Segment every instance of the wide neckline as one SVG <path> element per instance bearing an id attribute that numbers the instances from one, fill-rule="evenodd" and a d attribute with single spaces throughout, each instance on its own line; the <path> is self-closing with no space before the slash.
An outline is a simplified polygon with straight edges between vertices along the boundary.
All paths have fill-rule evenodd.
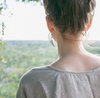
<path id="1" fill-rule="evenodd" d="M 92 73 L 100 69 L 100 66 L 92 70 L 82 71 L 78 72 L 74 72 L 66 71 L 53 67 L 49 65 L 46 65 L 46 67 L 50 68 L 57 71 L 65 73 L 77 74 L 81 74 Z"/>

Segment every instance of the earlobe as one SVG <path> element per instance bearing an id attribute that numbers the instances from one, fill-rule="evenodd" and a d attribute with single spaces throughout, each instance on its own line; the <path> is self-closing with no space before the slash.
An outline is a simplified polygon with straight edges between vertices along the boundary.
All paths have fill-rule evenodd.
<path id="1" fill-rule="evenodd" d="M 94 19 L 91 19 L 87 26 L 87 32 L 89 30 L 92 24 L 92 20 Z"/>

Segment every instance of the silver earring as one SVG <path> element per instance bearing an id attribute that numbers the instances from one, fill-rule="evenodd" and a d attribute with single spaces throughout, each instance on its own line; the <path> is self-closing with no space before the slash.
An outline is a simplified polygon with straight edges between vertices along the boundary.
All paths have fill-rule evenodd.
<path id="1" fill-rule="evenodd" d="M 89 37 L 90 35 L 89 31 L 88 30 L 88 34 L 86 30 L 85 33 L 82 34 L 85 36 L 85 39 L 83 43 L 84 44 Z"/>
<path id="2" fill-rule="evenodd" d="M 83 34 L 83 36 L 87 37 L 86 36 L 86 30 Z"/>
<path id="3" fill-rule="evenodd" d="M 53 44 L 53 40 L 52 33 L 49 33 L 48 37 L 51 44 L 55 47 L 54 42 Z"/>
<path id="4" fill-rule="evenodd" d="M 86 38 L 87 40 L 90 36 L 89 30 L 87 36 L 86 34 Z"/>

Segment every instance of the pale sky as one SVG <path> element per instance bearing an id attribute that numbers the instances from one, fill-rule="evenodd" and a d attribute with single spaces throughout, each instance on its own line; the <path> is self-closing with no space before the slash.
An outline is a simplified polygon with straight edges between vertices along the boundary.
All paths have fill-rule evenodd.
<path id="1" fill-rule="evenodd" d="M 11 1 L 15 1 L 13 0 L 9 0 L 9 5 L 11 6 L 9 6 L 12 11 L 14 15 L 12 17 L 8 17 L 8 16 L 4 18 L 3 18 L 5 22 L 6 25 L 5 34 L 3 38 L 5 40 L 48 40 L 48 36 L 49 32 L 46 25 L 44 9 L 43 6 L 33 6 L 30 4 L 26 4 L 26 5 L 22 3 L 16 3 Z M 92 26 L 89 31 L 90 35 L 91 36 L 87 39 L 90 40 L 100 40 L 100 0 L 97 0 L 97 4 L 95 12 L 95 16 L 94 17 Z"/>

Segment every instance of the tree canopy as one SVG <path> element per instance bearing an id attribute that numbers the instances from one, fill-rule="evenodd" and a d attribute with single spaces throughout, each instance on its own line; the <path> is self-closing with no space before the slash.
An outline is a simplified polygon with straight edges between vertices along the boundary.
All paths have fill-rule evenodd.
<path id="1" fill-rule="evenodd" d="M 22 2 L 26 2 L 25 1 L 27 2 L 32 1 L 35 2 L 33 1 L 39 2 L 43 1 L 41 0 L 22 0 Z"/>

